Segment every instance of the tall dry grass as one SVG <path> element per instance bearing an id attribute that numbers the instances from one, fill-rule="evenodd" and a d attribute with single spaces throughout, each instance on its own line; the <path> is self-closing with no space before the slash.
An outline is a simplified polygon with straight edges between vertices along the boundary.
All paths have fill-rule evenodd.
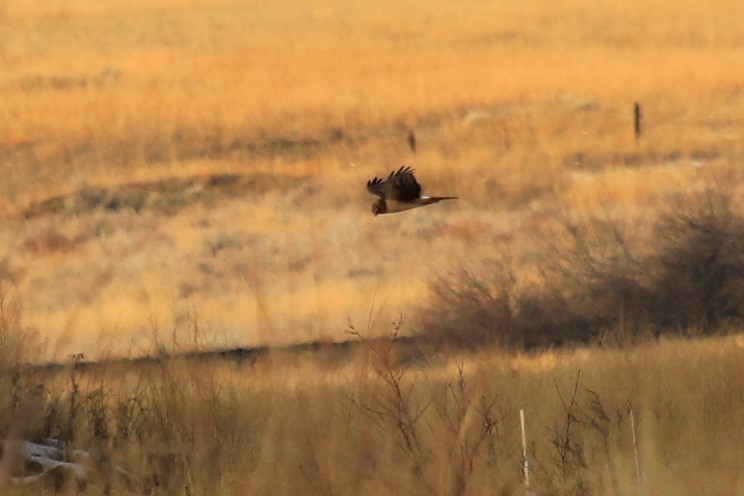
<path id="1" fill-rule="evenodd" d="M 344 494 L 360 492 L 367 494 L 524 494 L 519 409 L 525 410 L 531 491 L 540 494 L 737 494 L 741 489 L 741 383 L 742 339 L 729 337 L 696 342 L 665 340 L 619 350 L 586 349 L 510 355 L 492 351 L 410 360 L 411 347 L 404 341 L 365 341 L 339 355 L 334 350 L 306 355 L 276 351 L 245 361 L 162 358 L 151 362 L 86 365 L 76 359 L 57 371 L 23 368 L 0 381 L 10 400 L 1 404 L 6 430 L 32 439 L 53 436 L 92 451 L 95 461 L 86 494 Z M 634 417 L 640 474 L 637 470 L 630 414 Z M 123 467 L 135 477 L 122 479 L 112 466 Z"/>
<path id="2" fill-rule="evenodd" d="M 692 2 L 588 6 L 580 2 L 454 5 L 443 1 L 371 4 L 330 2 L 302 6 L 233 2 L 95 2 L 75 0 L 47 3 L 10 2 L 2 6 L 0 149 L 3 277 L 16 284 L 29 322 L 50 338 L 49 356 L 61 359 L 68 354 L 151 353 L 165 337 L 152 337 L 152 327 L 166 335 L 193 310 L 215 345 L 288 343 L 312 340 L 343 340 L 345 321 L 363 319 L 374 299 L 388 321 L 426 297 L 428 280 L 465 261 L 487 260 L 506 246 L 523 249 L 523 234 L 542 229 L 544 219 L 560 208 L 579 216 L 608 210 L 619 216 L 655 211 L 666 194 L 695 190 L 697 184 L 740 183 L 735 172 L 742 157 L 739 45 L 739 4 L 722 0 L 704 8 Z M 403 163 L 416 167 L 426 192 L 460 195 L 461 202 L 384 219 L 371 219 L 364 182 Z M 632 104 L 643 104 L 643 138 L 636 143 L 632 133 Z M 415 154 L 408 149 L 404 136 L 414 128 L 419 145 Z"/>

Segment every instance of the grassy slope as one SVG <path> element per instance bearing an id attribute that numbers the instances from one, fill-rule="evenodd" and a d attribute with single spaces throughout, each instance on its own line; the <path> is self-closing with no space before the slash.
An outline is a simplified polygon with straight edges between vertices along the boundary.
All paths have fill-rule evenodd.
<path id="1" fill-rule="evenodd" d="M 423 299 L 430 276 L 505 249 L 521 250 L 517 233 L 535 229 L 555 208 L 633 210 L 653 206 L 664 193 L 720 179 L 740 161 L 743 105 L 739 3 L 722 1 L 704 8 L 694 2 L 658 2 L 651 6 L 588 5 L 571 1 L 547 8 L 542 2 L 453 4 L 445 1 L 378 4 L 326 2 L 297 9 L 288 3 L 192 2 L 92 2 L 7 4 L 0 13 L 3 112 L 0 117 L 3 274 L 19 287 L 27 320 L 50 338 L 50 354 L 147 352 L 154 346 L 153 327 L 166 332 L 195 311 L 214 337 L 212 344 L 254 344 L 342 338 L 345 320 L 364 321 L 374 298 L 388 320 Z M 416 167 L 428 192 L 459 194 L 463 201 L 397 217 L 371 219 L 363 181 L 405 162 Z M 211 195 L 200 192 L 214 174 L 269 174 L 233 190 L 216 188 Z M 631 137 L 632 102 L 643 102 L 646 134 L 639 145 Z M 97 187 L 138 207 L 107 210 L 95 202 Z M 416 128 L 420 152 L 413 156 L 404 143 L 407 128 Z M 62 196 L 66 207 L 46 215 L 38 203 Z M 198 182 L 190 189 L 168 189 L 172 179 Z M 29 208 L 42 214 L 27 220 Z"/>

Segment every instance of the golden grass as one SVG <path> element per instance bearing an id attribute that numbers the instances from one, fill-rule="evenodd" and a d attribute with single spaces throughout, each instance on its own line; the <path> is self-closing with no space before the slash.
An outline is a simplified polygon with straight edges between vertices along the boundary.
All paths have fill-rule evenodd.
<path id="1" fill-rule="evenodd" d="M 237 2 L 195 3 L 175 9 L 167 2 L 142 8 L 135 2 L 123 2 L 104 11 L 88 2 L 66 2 L 64 13 L 38 6 L 37 15 L 13 15 L 15 5 L 7 8 L 4 25 L 12 42 L 4 47 L 6 108 L 2 125 L 4 140 L 10 144 L 43 142 L 41 153 L 54 154 L 82 143 L 114 141 L 111 146 L 145 145 L 150 141 L 170 142 L 176 134 L 227 142 L 269 134 L 311 135 L 332 127 L 352 129 L 405 121 L 413 124 L 429 115 L 471 106 L 556 99 L 568 94 L 614 102 L 661 100 L 668 107 L 684 101 L 682 116 L 704 111 L 711 93 L 736 91 L 744 74 L 739 68 L 737 2 L 722 2 L 702 12 L 693 2 L 676 3 L 673 11 L 662 1 L 641 8 L 587 7 L 579 1 L 552 8 L 537 2 L 516 5 L 483 3 L 471 7 L 425 2 L 368 6 L 331 2 L 299 9 L 280 3 L 267 7 Z M 99 78 L 107 69 L 116 71 L 116 79 Z M 647 11 L 656 15 L 644 20 Z"/>
<path id="2" fill-rule="evenodd" d="M 138 491 L 171 494 L 333 494 L 340 493 L 389 494 L 391 490 L 410 494 L 523 494 L 519 409 L 525 409 L 532 490 L 540 494 L 574 494 L 585 490 L 593 494 L 737 494 L 741 489 L 741 381 L 744 347 L 740 336 L 699 341 L 666 340 L 622 350 L 580 349 L 528 355 L 507 355 L 484 349 L 473 355 L 430 357 L 409 363 L 410 368 L 400 376 L 401 403 L 396 402 L 396 388 L 387 378 L 387 355 L 377 356 L 365 345 L 339 351 L 328 347 L 307 353 L 272 350 L 255 361 L 203 360 L 172 360 L 136 365 L 111 363 L 41 375 L 28 370 L 28 385 L 42 379 L 44 395 L 32 387 L 21 392 L 22 405 L 35 405 L 37 414 L 12 409 L 2 422 L 16 424 L 16 432 L 25 433 L 74 425 L 76 446 L 94 446 L 137 476 Z M 641 479 L 637 480 L 630 419 L 631 409 L 636 423 Z M 93 477 L 88 491 L 100 491 L 110 474 Z M 393 346 L 393 354 L 405 357 L 405 343 Z M 123 494 L 124 487 L 112 477 L 113 494 Z M 70 403 L 70 383 L 76 384 L 77 403 Z M 403 440 L 405 433 L 414 433 L 410 447 Z M 573 406 L 569 406 L 574 388 L 577 392 Z"/>
<path id="3" fill-rule="evenodd" d="M 739 63 L 744 19 L 739 2 L 721 0 L 703 6 L 691 1 L 629 5 L 569 1 L 553 6 L 538 1 L 462 4 L 440 1 L 352 3 L 329 0 L 298 7 L 290 2 L 120 1 L 102 3 L 86 0 L 34 3 L 10 0 L 0 10 L 0 97 L 1 238 L 6 247 L 2 272 L 20 291 L 26 321 L 49 337 L 51 356 L 83 351 L 94 357 L 97 348 L 140 353 L 152 348 L 151 322 L 167 334 L 187 308 L 197 312 L 214 336 L 213 345 L 279 343 L 343 338 L 347 319 L 364 323 L 373 305 L 386 322 L 424 299 L 426 283 L 434 276 L 503 251 L 524 252 L 524 230 L 537 229 L 557 208 L 576 212 L 613 211 L 615 215 L 644 215 L 671 193 L 709 184 L 740 184 L 737 167 L 742 155 L 744 66 Z M 427 192 L 460 195 L 460 202 L 387 218 L 372 219 L 363 182 L 403 163 L 416 167 Z M 85 208 L 96 188 L 107 188 L 113 198 L 141 182 L 143 210 Z M 199 196 L 205 182 L 219 174 L 257 175 L 256 184 L 239 191 L 219 188 Z M 66 197 L 66 210 L 27 218 L 24 213 L 55 197 Z M 195 190 L 172 192 L 151 185 L 175 179 L 203 181 Z M 643 104 L 644 136 L 637 144 L 632 135 L 632 103 Z M 416 155 L 409 151 L 404 138 L 411 127 L 420 143 Z"/>

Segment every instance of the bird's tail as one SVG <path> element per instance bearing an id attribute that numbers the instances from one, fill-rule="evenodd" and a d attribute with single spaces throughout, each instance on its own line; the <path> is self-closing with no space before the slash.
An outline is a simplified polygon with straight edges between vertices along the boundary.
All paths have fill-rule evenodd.
<path id="1" fill-rule="evenodd" d="M 451 196 L 440 196 L 430 197 L 426 196 L 428 197 L 423 197 L 421 198 L 422 202 L 423 205 L 427 205 L 431 204 L 436 203 L 443 200 L 450 200 L 459 199 L 459 197 Z"/>

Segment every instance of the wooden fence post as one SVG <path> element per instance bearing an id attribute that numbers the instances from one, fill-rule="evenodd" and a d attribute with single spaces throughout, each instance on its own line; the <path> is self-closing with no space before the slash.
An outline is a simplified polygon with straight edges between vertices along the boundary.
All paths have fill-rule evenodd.
<path id="1" fill-rule="evenodd" d="M 642 117 L 640 104 L 637 101 L 634 105 L 634 134 L 636 142 L 640 139 L 641 134 L 642 130 L 641 127 L 642 121 Z"/>

